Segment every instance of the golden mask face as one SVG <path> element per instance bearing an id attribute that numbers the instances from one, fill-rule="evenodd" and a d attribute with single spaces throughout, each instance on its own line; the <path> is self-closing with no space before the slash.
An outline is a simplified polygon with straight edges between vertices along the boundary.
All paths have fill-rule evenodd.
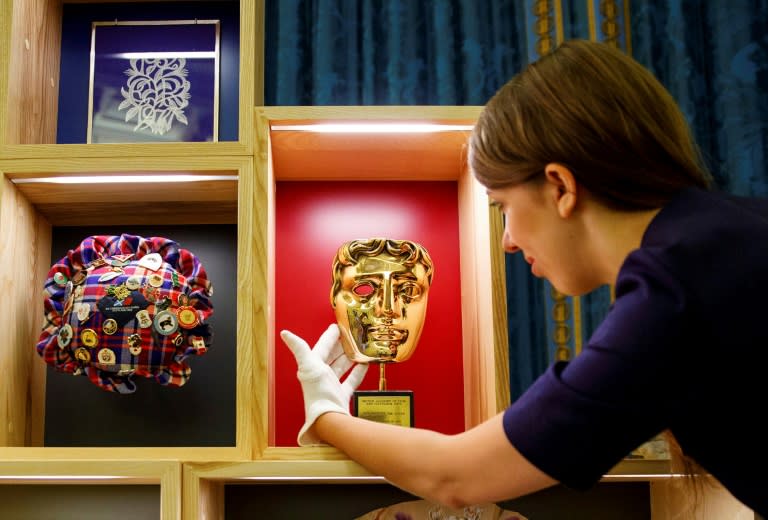
<path id="1" fill-rule="evenodd" d="M 426 313 L 428 294 L 432 279 L 433 265 L 427 251 L 420 245 L 410 241 L 373 238 L 347 242 L 340 247 L 333 264 L 333 287 L 331 291 L 331 301 L 341 333 L 341 339 L 346 355 L 355 362 L 403 362 L 413 354 L 421 333 Z"/>

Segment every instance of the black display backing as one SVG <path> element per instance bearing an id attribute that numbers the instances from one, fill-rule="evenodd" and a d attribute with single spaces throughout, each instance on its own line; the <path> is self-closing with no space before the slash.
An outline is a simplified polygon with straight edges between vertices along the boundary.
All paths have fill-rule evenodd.
<path id="1" fill-rule="evenodd" d="M 225 488 L 225 520 L 251 520 L 255 518 L 267 518 L 271 520 L 292 520 L 304 518 L 315 520 L 351 520 L 375 509 L 406 501 L 417 500 L 414 496 L 387 484 L 299 484 L 295 485 L 275 484 L 227 484 Z M 626 483 L 600 483 L 587 492 L 577 492 L 559 485 L 518 499 L 497 503 L 501 508 L 518 512 L 531 520 L 614 520 L 647 520 L 651 518 L 650 505 L 650 488 L 648 482 L 630 482 Z"/>
<path id="2" fill-rule="evenodd" d="M 104 391 L 90 382 L 88 377 L 59 372 L 47 366 L 44 445 L 48 447 L 233 447 L 236 443 L 236 351 L 237 226 L 231 225 L 159 226 L 53 227 L 51 265 L 63 257 L 86 237 L 93 235 L 116 235 L 127 233 L 146 237 L 161 236 L 174 240 L 199 258 L 214 287 L 212 301 L 214 311 L 209 321 L 213 331 L 213 342 L 206 355 L 186 358 L 192 370 L 190 380 L 182 387 L 163 387 L 152 379 L 140 377 L 134 378 L 137 388 L 134 394 L 121 394 Z M 42 297 L 37 311 L 43 320 Z"/>
<path id="3" fill-rule="evenodd" d="M 18 520 L 43 520 L 47 519 L 64 520 L 119 520 L 156 519 L 160 518 L 161 503 L 160 498 L 160 485 L 80 485 L 72 484 L 60 485 L 36 484 L 34 485 L 0 485 L 0 518 Z"/>

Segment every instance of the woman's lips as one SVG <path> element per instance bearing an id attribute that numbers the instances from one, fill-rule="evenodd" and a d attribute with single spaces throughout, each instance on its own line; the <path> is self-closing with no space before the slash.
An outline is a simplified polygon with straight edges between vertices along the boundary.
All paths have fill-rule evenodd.
<path id="1" fill-rule="evenodd" d="M 534 276 L 539 277 L 540 277 L 540 274 L 537 269 L 535 259 L 531 257 L 525 257 L 526 261 L 531 265 L 531 271 Z"/>

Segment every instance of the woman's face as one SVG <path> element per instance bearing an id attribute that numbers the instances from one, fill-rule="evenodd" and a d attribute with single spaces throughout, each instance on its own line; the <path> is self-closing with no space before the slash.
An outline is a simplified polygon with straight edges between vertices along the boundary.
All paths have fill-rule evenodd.
<path id="1" fill-rule="evenodd" d="M 488 191 L 489 200 L 502 209 L 505 221 L 502 244 L 506 253 L 520 252 L 531 266 L 531 271 L 534 276 L 545 278 L 562 293 L 572 295 L 585 294 L 600 285 L 586 260 L 585 233 L 580 225 L 578 215 L 572 212 L 564 216 L 562 212 L 562 188 L 544 179 L 537 179 L 517 185 Z"/>

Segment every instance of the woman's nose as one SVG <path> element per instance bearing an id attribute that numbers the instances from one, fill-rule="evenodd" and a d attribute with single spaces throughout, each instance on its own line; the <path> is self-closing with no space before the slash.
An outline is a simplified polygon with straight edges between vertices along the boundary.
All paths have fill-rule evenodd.
<path id="1" fill-rule="evenodd" d="M 517 253 L 520 249 L 513 241 L 509 233 L 505 229 L 502 240 L 502 247 L 506 253 Z"/>

